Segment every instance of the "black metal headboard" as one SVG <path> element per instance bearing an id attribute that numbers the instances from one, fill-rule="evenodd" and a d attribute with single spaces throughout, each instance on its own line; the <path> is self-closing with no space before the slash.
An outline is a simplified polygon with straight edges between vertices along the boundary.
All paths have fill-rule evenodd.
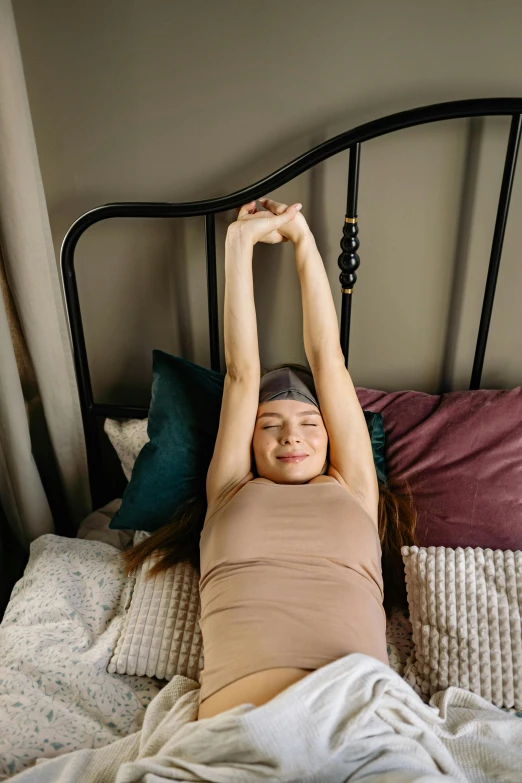
<path id="1" fill-rule="evenodd" d="M 148 414 L 148 408 L 96 403 L 93 396 L 74 266 L 74 254 L 79 237 L 93 224 L 113 217 L 182 217 L 205 216 L 209 330 L 211 367 L 220 370 L 215 231 L 215 214 L 240 206 L 273 191 L 317 164 L 349 148 L 349 163 L 346 214 L 340 244 L 342 250 L 339 260 L 342 303 L 340 337 L 346 365 L 348 360 L 352 295 L 360 262 L 357 252 L 359 245 L 357 218 L 360 148 L 363 142 L 399 130 L 436 121 L 498 115 L 512 116 L 511 124 L 476 347 L 469 389 L 479 389 L 505 231 L 521 133 L 522 98 L 490 98 L 465 100 L 435 104 L 397 113 L 372 121 L 340 134 L 305 153 L 267 177 L 246 188 L 219 198 L 182 203 L 140 202 L 112 203 L 92 209 L 77 219 L 67 232 L 61 249 L 61 265 L 86 442 L 91 495 L 94 509 L 106 501 L 101 453 L 99 417 L 142 418 Z"/>

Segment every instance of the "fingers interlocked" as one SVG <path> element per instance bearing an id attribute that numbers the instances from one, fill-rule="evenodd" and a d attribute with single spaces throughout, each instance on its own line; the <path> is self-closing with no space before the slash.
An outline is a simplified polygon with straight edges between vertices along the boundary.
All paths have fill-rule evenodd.
<path id="1" fill-rule="evenodd" d="M 288 207 L 288 205 L 281 202 L 277 202 L 271 199 L 267 198 L 259 198 L 259 202 L 271 212 L 278 215 L 284 213 Z"/>
<path id="2" fill-rule="evenodd" d="M 256 202 L 252 201 L 236 209 L 237 217 L 236 223 L 240 223 L 254 244 L 259 241 L 271 244 L 288 241 L 288 237 L 284 236 L 279 229 L 294 219 L 302 205 L 297 203 L 290 206 L 265 198 L 260 198 L 259 203 L 267 208 L 259 211 L 256 206 Z"/>

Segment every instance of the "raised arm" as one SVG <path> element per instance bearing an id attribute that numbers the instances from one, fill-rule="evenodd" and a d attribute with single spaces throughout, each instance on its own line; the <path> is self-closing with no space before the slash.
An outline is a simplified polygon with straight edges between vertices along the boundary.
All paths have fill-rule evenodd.
<path id="1" fill-rule="evenodd" d="M 206 486 L 208 513 L 212 512 L 225 502 L 230 491 L 239 484 L 251 478 L 251 446 L 258 408 L 260 377 L 260 364 L 252 270 L 253 248 L 257 241 L 282 241 L 282 237 L 274 234 L 278 227 L 295 216 L 295 209 L 290 208 L 286 215 L 279 217 L 263 217 L 250 214 L 246 204 L 239 212 L 237 221 L 228 228 L 225 247 L 224 339 L 226 371 L 218 432 L 212 459 L 207 473 Z"/>
<path id="2" fill-rule="evenodd" d="M 207 473 L 206 486 L 208 513 L 213 513 L 222 503 L 226 502 L 228 493 L 244 480 L 248 480 L 251 469 L 251 445 L 257 413 L 260 378 L 260 367 L 252 267 L 253 245 L 243 239 L 233 223 L 227 234 L 225 248 L 224 344 L 226 371 L 218 432 L 212 459 Z"/>
<path id="3" fill-rule="evenodd" d="M 350 375 L 344 364 L 344 358 L 340 344 L 338 322 L 330 285 L 322 260 L 312 233 L 308 230 L 303 232 L 295 242 L 296 262 L 302 294 L 304 347 L 313 375 L 321 411 L 329 437 L 330 453 L 330 465 L 334 472 L 358 498 L 377 524 L 379 491 L 370 438 L 365 418 Z"/>
<path id="4" fill-rule="evenodd" d="M 319 372 L 322 366 L 338 363 L 344 365 L 344 358 L 340 344 L 338 321 L 329 281 L 312 232 L 308 230 L 295 242 L 296 264 L 301 286 L 303 317 L 303 330 L 304 346 L 307 358 L 313 373 Z"/>
<path id="5" fill-rule="evenodd" d="M 225 245 L 225 284 L 224 307 L 224 343 L 227 377 L 236 381 L 247 377 L 256 376 L 259 383 L 260 367 L 256 313 L 254 297 L 252 264 L 253 256 L 253 244 L 242 236 L 235 223 L 228 230 Z"/>

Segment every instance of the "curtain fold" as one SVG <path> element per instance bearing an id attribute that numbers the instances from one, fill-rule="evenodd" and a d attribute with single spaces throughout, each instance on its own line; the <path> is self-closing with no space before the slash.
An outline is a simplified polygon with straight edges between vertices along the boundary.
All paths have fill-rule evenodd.
<path id="1" fill-rule="evenodd" d="M 33 539 L 47 532 L 74 532 L 80 522 L 91 510 L 84 437 L 69 336 L 29 107 L 11 0 L 0 0 L 0 248 L 1 252 L 0 275 L 1 288 L 0 305 L 0 503 L 10 529 L 25 549 Z"/>

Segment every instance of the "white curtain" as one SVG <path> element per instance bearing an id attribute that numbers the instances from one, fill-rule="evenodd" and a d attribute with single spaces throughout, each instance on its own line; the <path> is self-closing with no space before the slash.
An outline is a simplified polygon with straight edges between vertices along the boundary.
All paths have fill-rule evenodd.
<path id="1" fill-rule="evenodd" d="M 0 0 L 0 400 L 0 525 L 4 525 L 2 538 L 4 560 L 10 553 L 5 551 L 6 529 L 26 551 L 31 540 L 45 533 L 74 530 L 91 509 L 83 432 L 71 350 L 59 277 L 40 172 L 11 0 Z"/>

